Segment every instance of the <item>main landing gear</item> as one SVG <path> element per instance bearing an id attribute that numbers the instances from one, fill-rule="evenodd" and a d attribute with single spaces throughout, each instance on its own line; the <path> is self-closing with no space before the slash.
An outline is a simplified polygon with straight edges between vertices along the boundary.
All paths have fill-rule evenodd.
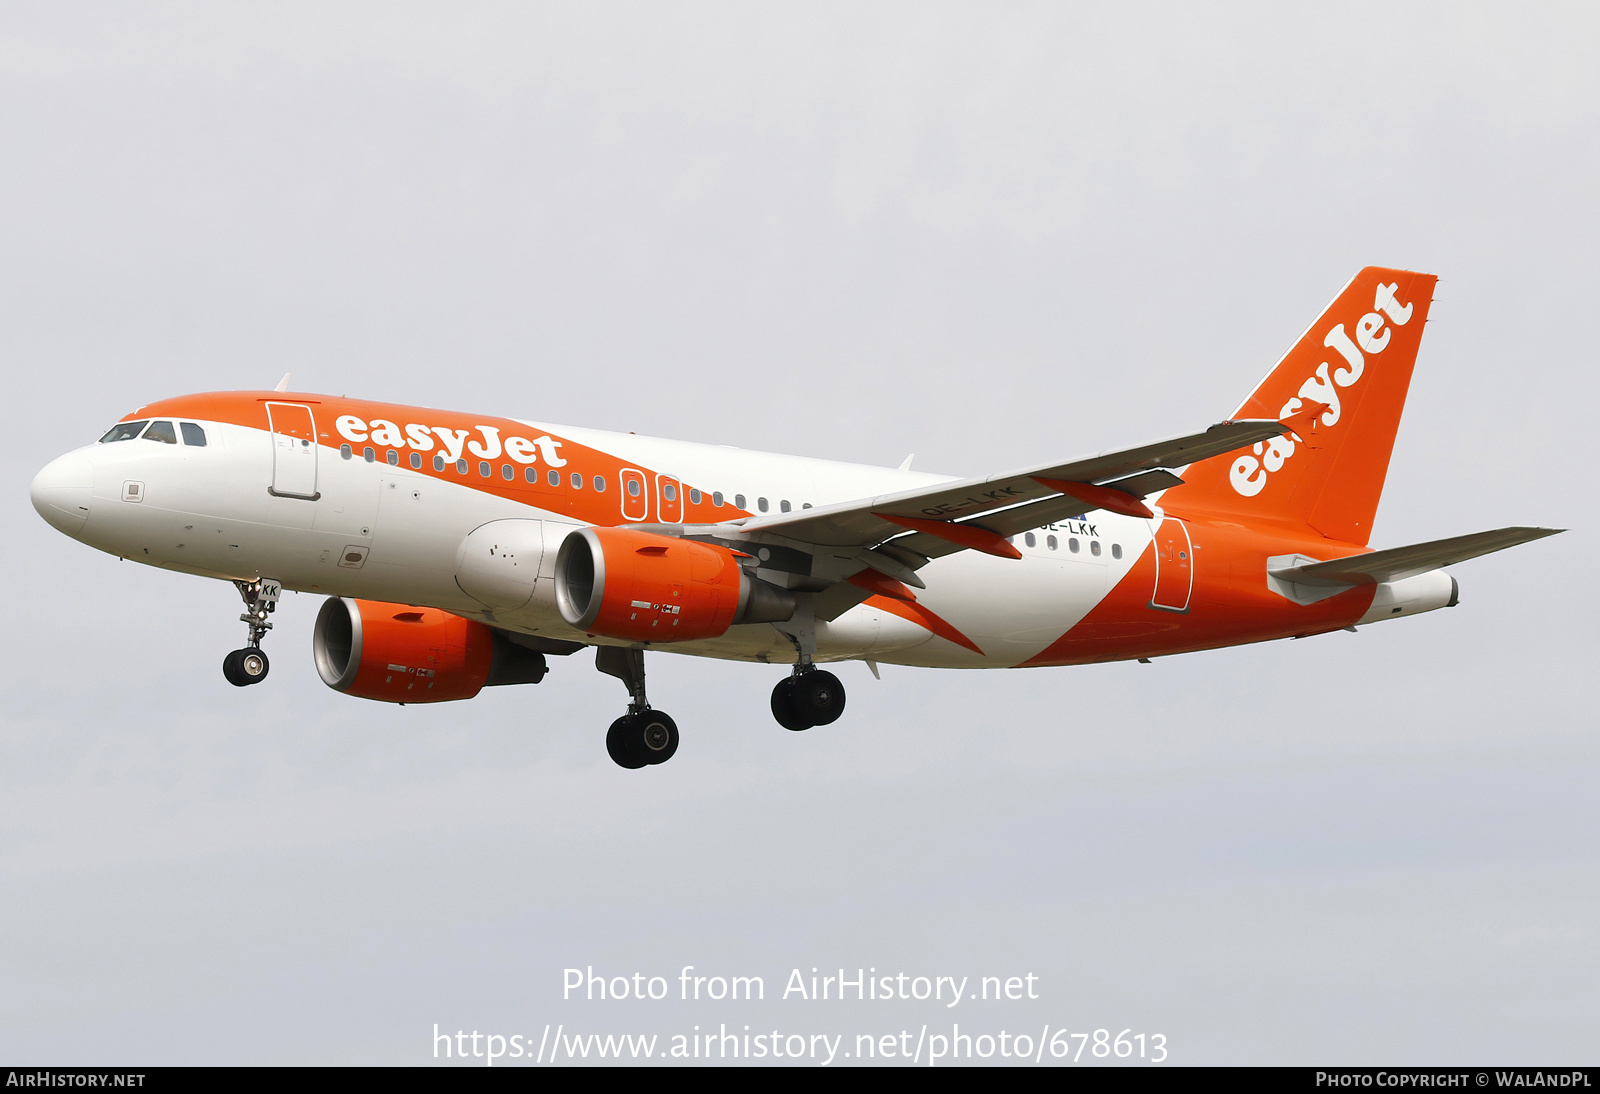
<path id="1" fill-rule="evenodd" d="M 234 581 L 247 607 L 239 619 L 250 627 L 247 647 L 229 653 L 223 661 L 223 674 L 230 684 L 241 687 L 260 682 L 269 673 L 270 663 L 260 644 L 265 635 L 273 626 L 266 617 L 274 611 L 281 593 L 281 583 L 270 579 L 258 579 L 254 581 Z"/>
<path id="2" fill-rule="evenodd" d="M 596 655 L 596 666 L 599 671 L 620 678 L 628 689 L 630 697 L 628 712 L 611 725 L 606 738 L 607 750 L 613 761 L 623 768 L 634 769 L 664 763 L 674 755 L 679 743 L 679 732 L 674 720 L 664 713 L 650 708 L 645 691 L 644 655 L 642 650 L 599 646 Z"/>
<path id="3" fill-rule="evenodd" d="M 800 595 L 794 617 L 777 627 L 794 645 L 797 660 L 792 674 L 774 687 L 771 699 L 771 710 L 779 724 L 793 732 L 833 723 L 842 715 L 846 700 L 844 686 L 832 672 L 816 668 L 814 661 L 816 650 L 816 628 L 813 603 L 810 595 Z"/>
<path id="4" fill-rule="evenodd" d="M 793 674 L 778 683 L 773 690 L 771 698 L 772 713 L 780 725 L 792 731 L 801 731 L 817 726 L 831 724 L 843 714 L 846 699 L 844 687 L 834 674 L 817 668 L 809 663 L 797 665 Z"/>

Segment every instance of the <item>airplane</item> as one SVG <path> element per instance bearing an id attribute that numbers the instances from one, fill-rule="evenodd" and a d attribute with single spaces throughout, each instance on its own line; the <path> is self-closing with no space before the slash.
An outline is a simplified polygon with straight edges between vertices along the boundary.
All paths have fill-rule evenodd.
<path id="1" fill-rule="evenodd" d="M 847 660 L 941 668 L 1022 668 L 1133 660 L 1341 630 L 1457 605 L 1458 582 L 1441 568 L 1562 531 L 1516 526 L 1377 551 L 1367 545 L 1437 277 L 1373 266 L 1352 280 L 1230 417 L 1198 433 L 1077 459 L 967 479 L 838 462 L 499 417 L 290 392 L 286 389 L 199 394 L 161 400 L 129 413 L 97 441 L 50 462 L 31 483 L 32 505 L 56 529 L 99 550 L 153 566 L 233 582 L 244 601 L 248 643 L 224 658 L 224 677 L 239 687 L 261 683 L 270 669 L 262 644 L 284 589 L 325 595 L 313 632 L 313 664 L 328 687 L 359 698 L 400 704 L 468 700 L 486 686 L 539 683 L 552 659 L 593 647 L 598 670 L 624 683 L 629 705 L 605 735 L 610 758 L 628 770 L 665 763 L 678 750 L 679 728 L 646 698 L 644 652 L 655 650 L 789 667 L 772 691 L 771 713 L 794 732 L 837 722 L 846 706 L 843 683 L 820 665 Z"/>

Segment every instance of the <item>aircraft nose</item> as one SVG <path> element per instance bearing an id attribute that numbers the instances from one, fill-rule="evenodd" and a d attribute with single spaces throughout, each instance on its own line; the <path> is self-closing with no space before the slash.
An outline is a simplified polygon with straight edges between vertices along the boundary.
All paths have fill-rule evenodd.
<path id="1" fill-rule="evenodd" d="M 33 506 L 48 523 L 69 536 L 76 536 L 88 519 L 93 487 L 93 467 L 86 457 L 78 453 L 69 453 L 47 464 L 32 481 L 30 493 Z"/>

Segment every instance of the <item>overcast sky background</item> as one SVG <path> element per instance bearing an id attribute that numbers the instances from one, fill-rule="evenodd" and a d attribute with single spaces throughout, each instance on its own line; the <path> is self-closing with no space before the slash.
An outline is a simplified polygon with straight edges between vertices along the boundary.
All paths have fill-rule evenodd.
<path id="1" fill-rule="evenodd" d="M 1591 4 L 1045 5 L 140 5 L 7 2 L 0 10 L 0 365 L 11 393 L 0 475 L 0 1059 L 10 1063 L 423 1062 L 435 1022 L 447 1030 L 677 1033 L 722 1022 L 790 1033 L 1128 1029 L 1166 1035 L 1174 1063 L 1594 1063 L 1600 1046 L 1600 749 L 1596 743 L 1593 429 L 1600 252 L 1600 16 Z M 684 730 L 669 766 L 624 773 L 605 757 L 603 732 L 626 698 L 585 656 L 555 661 L 547 681 L 458 704 L 398 709 L 339 696 L 316 679 L 308 644 L 318 600 L 291 596 L 276 616 L 271 680 L 245 692 L 224 683 L 219 661 L 245 637 L 233 588 L 102 557 L 45 526 L 26 499 L 36 469 L 150 399 L 193 391 L 271 386 L 290 369 L 299 388 L 893 465 L 968 475 L 1186 432 L 1225 417 L 1357 269 L 1376 263 L 1442 275 L 1373 539 L 1381 547 L 1519 523 L 1574 531 L 1457 568 L 1462 606 L 1378 629 L 1134 664 L 984 674 L 843 666 L 850 707 L 836 726 L 791 735 L 766 710 L 778 670 L 652 655 L 650 695 Z M 790 968 L 1039 977 L 1039 1001 L 940 1008 L 777 1001 Z M 768 1001 L 750 1006 L 561 1003 L 563 967 L 673 976 L 683 967 L 767 978 Z"/>

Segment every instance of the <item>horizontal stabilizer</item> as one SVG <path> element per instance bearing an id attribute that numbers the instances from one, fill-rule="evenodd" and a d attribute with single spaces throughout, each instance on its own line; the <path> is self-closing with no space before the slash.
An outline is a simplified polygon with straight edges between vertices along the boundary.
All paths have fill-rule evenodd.
<path id="1" fill-rule="evenodd" d="M 1325 562 L 1315 562 L 1268 570 L 1272 577 L 1305 586 L 1350 586 L 1397 581 L 1552 535 L 1565 530 L 1539 528 L 1511 527 L 1357 555 Z"/>

